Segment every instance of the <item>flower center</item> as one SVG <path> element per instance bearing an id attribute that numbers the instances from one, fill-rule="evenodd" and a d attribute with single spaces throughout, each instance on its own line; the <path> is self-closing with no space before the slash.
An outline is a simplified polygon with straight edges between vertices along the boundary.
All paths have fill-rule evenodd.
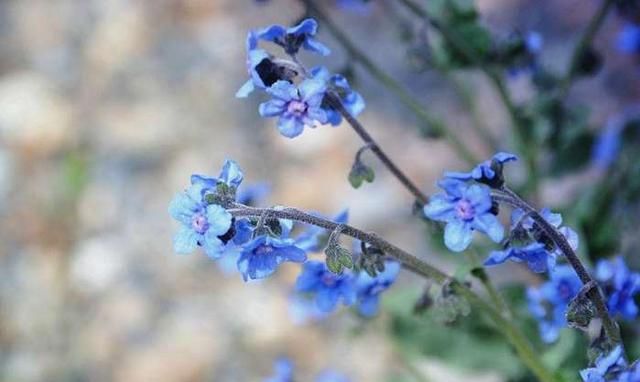
<path id="1" fill-rule="evenodd" d="M 455 210 L 458 217 L 463 220 L 471 220 L 474 218 L 475 212 L 473 207 L 469 201 L 465 199 L 460 199 L 462 200 L 458 201 L 455 207 Z"/>
<path id="2" fill-rule="evenodd" d="M 271 254 L 274 250 L 274 248 L 272 246 L 263 244 L 256 248 L 254 252 L 257 255 L 267 255 Z"/>
<path id="3" fill-rule="evenodd" d="M 323 274 L 321 278 L 322 283 L 326 286 L 332 286 L 336 284 L 336 277 L 332 274 L 327 272 Z"/>
<path id="4" fill-rule="evenodd" d="M 307 109 L 307 105 L 305 102 L 296 100 L 291 100 L 293 101 L 290 101 L 287 107 L 287 111 L 292 114 L 296 116 L 301 116 L 305 113 Z"/>
<path id="5" fill-rule="evenodd" d="M 192 221 L 192 227 L 197 233 L 202 234 L 208 229 L 209 225 L 206 218 L 203 214 L 198 213 L 193 216 Z"/>

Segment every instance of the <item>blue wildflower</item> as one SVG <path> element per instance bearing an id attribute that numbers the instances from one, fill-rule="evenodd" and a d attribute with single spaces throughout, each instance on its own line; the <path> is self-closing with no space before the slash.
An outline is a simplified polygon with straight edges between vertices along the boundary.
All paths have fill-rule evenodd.
<path id="1" fill-rule="evenodd" d="M 457 252 L 465 250 L 471 242 L 474 230 L 486 233 L 494 242 L 500 242 L 504 235 L 504 229 L 496 216 L 491 213 L 492 203 L 489 188 L 483 185 L 474 184 L 470 186 L 462 182 L 449 180 L 439 184 L 447 192 L 443 194 L 438 194 L 432 197 L 428 204 L 424 206 L 424 213 L 427 218 L 447 223 L 445 229 L 445 245 L 451 250 Z"/>
<path id="2" fill-rule="evenodd" d="M 291 360 L 284 357 L 280 357 L 274 364 L 274 375 L 264 381 L 265 382 L 293 382 L 293 364 Z"/>
<path id="3" fill-rule="evenodd" d="M 349 382 L 350 380 L 345 376 L 339 373 L 332 370 L 326 370 L 322 372 L 316 377 L 315 382 Z"/>
<path id="4" fill-rule="evenodd" d="M 638 307 L 634 300 L 635 295 L 640 291 L 640 274 L 630 270 L 620 256 L 612 260 L 602 260 L 597 263 L 595 275 L 597 280 L 603 285 L 607 299 L 608 309 L 612 315 L 618 314 L 626 319 L 631 320 L 635 319 L 638 315 Z"/>
<path id="5" fill-rule="evenodd" d="M 329 312 L 334 310 L 339 300 L 342 299 L 343 304 L 348 305 L 352 305 L 356 300 L 356 293 L 353 275 L 349 272 L 345 272 L 339 275 L 330 272 L 324 262 L 314 261 L 309 261 L 304 264 L 301 274 L 298 276 L 295 288 L 297 292 L 315 295 L 315 301 L 319 309 L 325 312 Z"/>
<path id="6" fill-rule="evenodd" d="M 293 241 L 288 239 L 281 239 L 264 235 L 256 238 L 245 245 L 237 263 L 238 269 L 241 273 L 245 282 L 249 279 L 260 279 L 265 278 L 273 274 L 279 265 L 286 261 L 300 263 L 306 261 L 306 253 L 301 249 L 293 245 Z"/>
<path id="7" fill-rule="evenodd" d="M 314 37 L 317 31 L 318 25 L 314 19 L 309 18 L 302 21 L 294 27 L 286 28 L 280 25 L 272 25 L 256 32 L 256 37 L 259 39 L 272 42 L 281 46 L 287 54 L 294 55 L 302 48 L 319 54 L 325 56 L 330 54 L 329 48 L 317 41 Z"/>
<path id="8" fill-rule="evenodd" d="M 524 212 L 519 209 L 515 209 L 512 214 L 512 229 L 514 229 L 518 224 L 533 236 L 534 239 L 543 243 L 549 251 L 549 255 L 553 257 L 550 261 L 555 262 L 555 257 L 560 256 L 564 254 L 562 252 L 557 246 L 544 236 L 544 235 L 532 218 L 528 217 L 523 220 Z M 561 235 L 564 236 L 571 248 L 575 251 L 579 245 L 579 238 L 576 232 L 568 226 L 561 226 L 563 221 L 561 214 L 552 212 L 549 208 L 542 208 L 539 213 L 548 223 L 558 230 Z"/>
<path id="9" fill-rule="evenodd" d="M 535 242 L 522 247 L 509 247 L 502 251 L 493 251 L 484 263 L 485 266 L 493 266 L 504 263 L 505 261 L 510 260 L 516 262 L 525 262 L 532 271 L 538 273 L 542 273 L 554 268 L 556 257 L 551 255 L 546 249 L 544 244 Z"/>
<path id="10" fill-rule="evenodd" d="M 622 346 L 618 345 L 607 355 L 602 354 L 596 359 L 594 367 L 585 369 L 580 371 L 581 378 L 585 382 L 594 382 L 617 381 L 622 382 L 623 380 L 618 378 L 610 379 L 613 374 L 621 370 L 627 366 L 622 350 Z"/>
<path id="11" fill-rule="evenodd" d="M 307 229 L 298 235 L 295 242 L 298 247 L 310 252 L 318 252 L 322 250 L 326 244 L 330 233 L 325 229 L 311 224 Z M 338 224 L 346 224 L 348 221 L 348 211 L 346 208 L 331 219 Z M 313 214 L 321 217 L 323 216 L 319 214 Z"/>
<path id="12" fill-rule="evenodd" d="M 224 185 L 235 193 L 235 191 L 240 185 L 243 180 L 243 172 L 237 163 L 232 160 L 225 160 L 223 167 L 218 178 L 209 177 L 202 175 L 195 174 L 191 176 L 191 181 L 192 185 L 198 185 L 201 187 L 202 197 L 207 193 L 217 192 L 216 191 L 219 185 Z"/>
<path id="13" fill-rule="evenodd" d="M 463 181 L 467 181 L 472 179 L 489 185 L 493 187 L 500 187 L 504 181 L 502 177 L 502 169 L 504 164 L 511 161 L 517 161 L 517 156 L 516 155 L 504 152 L 497 152 L 492 158 L 477 165 L 474 169 L 469 172 L 446 172 L 444 177 Z"/>
<path id="14" fill-rule="evenodd" d="M 356 280 L 357 299 L 357 307 L 360 314 L 366 317 L 374 316 L 378 310 L 380 294 L 389 288 L 394 282 L 401 268 L 400 263 L 393 261 L 387 261 L 385 264 L 385 270 L 377 275 L 376 277 L 372 277 L 365 272 L 360 272 Z"/>
<path id="15" fill-rule="evenodd" d="M 539 321 L 539 331 L 543 341 L 549 343 L 553 342 L 558 338 L 560 329 L 566 326 L 566 321 L 565 314 L 569 303 L 577 294 L 581 288 L 582 284 L 572 268 L 567 265 L 562 265 L 556 267 L 550 274 L 550 279 L 537 288 L 527 288 L 528 307 L 533 316 Z"/>
<path id="16" fill-rule="evenodd" d="M 203 188 L 202 184 L 193 184 L 188 190 L 175 196 L 171 202 L 169 208 L 170 215 L 183 225 L 174 237 L 174 250 L 178 253 L 191 253 L 200 245 L 209 257 L 216 258 L 220 257 L 224 251 L 225 245 L 229 239 L 226 234 L 230 231 L 232 223 L 232 216 L 222 207 L 218 205 L 205 205 L 202 200 Z"/>
<path id="17" fill-rule="evenodd" d="M 314 127 L 317 121 L 322 124 L 327 123 L 327 115 L 321 106 L 327 85 L 322 81 L 312 79 L 308 79 L 300 83 L 298 87 L 286 81 L 278 81 L 266 90 L 274 98 L 269 101 L 262 103 L 259 108 L 260 115 L 264 117 L 279 117 L 278 128 L 281 134 L 286 137 L 291 138 L 295 137 L 301 134 L 305 126 Z"/>
<path id="18" fill-rule="evenodd" d="M 315 67 L 310 72 L 312 78 L 320 80 L 328 84 L 328 90 L 337 94 L 346 110 L 353 116 L 356 116 L 364 110 L 365 104 L 363 97 L 358 93 L 352 90 L 346 78 L 339 74 L 331 75 L 327 69 L 323 67 Z M 342 118 L 339 112 L 329 105 L 323 102 L 323 108 L 327 114 L 327 122 L 334 126 L 340 125 Z"/>
<path id="19" fill-rule="evenodd" d="M 620 150 L 621 144 L 621 135 L 625 125 L 625 119 L 619 114 L 608 119 L 606 126 L 601 130 L 596 138 L 596 140 L 591 157 L 595 166 L 600 169 L 607 169 L 616 159 Z"/>
<path id="20" fill-rule="evenodd" d="M 617 42 L 617 46 L 620 51 L 624 53 L 631 54 L 636 54 L 640 53 L 640 26 L 632 23 L 626 23 L 623 27 L 618 36 Z"/>

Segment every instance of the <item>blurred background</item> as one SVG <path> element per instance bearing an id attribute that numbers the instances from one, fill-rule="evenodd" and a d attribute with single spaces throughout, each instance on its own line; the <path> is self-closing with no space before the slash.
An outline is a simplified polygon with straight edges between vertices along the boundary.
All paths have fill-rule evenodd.
<path id="1" fill-rule="evenodd" d="M 225 157 L 237 160 L 245 172 L 245 185 L 267 183 L 271 191 L 263 203 L 288 205 L 332 215 L 348 207 L 352 224 L 381 234 L 404 249 L 453 270 L 451 255 L 442 256 L 426 242 L 425 227 L 412 216 L 412 199 L 372 156 L 365 159 L 376 171 L 376 181 L 354 191 L 346 178 L 360 141 L 347 125 L 309 129 L 293 141 L 279 136 L 274 120 L 258 118 L 257 106 L 264 99 L 255 93 L 247 101 L 234 98 L 235 92 L 246 80 L 244 39 L 248 30 L 275 23 L 290 25 L 303 15 L 303 7 L 294 0 L 0 0 L 0 380 L 10 381 L 258 381 L 271 374 L 273 359 L 286 354 L 294 360 L 301 382 L 330 366 L 357 381 L 410 381 L 413 368 L 435 381 L 474 381 L 503 381 L 505 376 L 491 371 L 479 372 L 429 355 L 412 356 L 401 350 L 402 342 L 388 339 L 384 333 L 395 321 L 386 313 L 367 323 L 344 310 L 317 325 L 301 325 L 291 318 L 288 295 L 300 267 L 283 265 L 276 276 L 264 281 L 245 284 L 237 272 L 229 272 L 200 253 L 180 257 L 172 252 L 171 239 L 176 226 L 166 211 L 171 197 L 186 186 L 192 173 L 217 175 Z M 432 112 L 456 131 L 479 159 L 493 154 L 472 130 L 475 119 L 449 79 L 423 65 L 406 35 L 423 27 L 392 1 L 374 0 L 362 6 L 353 1 L 316 1 L 348 34 L 352 40 Z M 405 107 L 346 54 L 321 24 L 319 38 L 335 52 L 327 59 L 303 56 L 309 63 L 321 62 L 334 71 L 350 71 L 353 85 L 368 103 L 360 119 L 401 167 L 427 192 L 435 191 L 435 181 L 444 169 L 463 170 L 469 168 L 443 140 L 426 139 Z M 515 30 L 539 32 L 544 38 L 543 62 L 553 69 L 564 70 L 573 44 L 599 4 L 597 0 L 537 1 L 478 0 L 476 4 L 485 25 L 497 36 L 507 36 Z M 595 135 L 608 119 L 638 100 L 640 79 L 636 58 L 618 53 L 612 43 L 620 28 L 620 20 L 611 14 L 595 42 L 607 63 L 595 77 L 579 82 L 570 95 L 574 101 L 587 103 L 589 132 Z M 477 116 L 497 138 L 508 135 L 509 118 L 491 86 L 480 74 L 470 71 L 455 79 L 477 99 Z M 554 207 L 575 203 L 580 191 L 603 176 L 589 166 L 541 183 L 541 202 Z M 419 291 L 423 285 L 409 274 L 405 274 L 387 303 L 411 311 L 401 290 Z M 527 100 L 533 88 L 526 75 L 508 81 L 515 99 Z M 513 266 L 508 276 L 496 275 L 504 282 L 531 278 L 526 270 Z M 516 164 L 512 171 L 514 182 L 522 182 L 522 164 Z M 514 149 L 507 139 L 499 138 L 501 149 Z M 502 348 L 506 364 L 514 356 Z"/>

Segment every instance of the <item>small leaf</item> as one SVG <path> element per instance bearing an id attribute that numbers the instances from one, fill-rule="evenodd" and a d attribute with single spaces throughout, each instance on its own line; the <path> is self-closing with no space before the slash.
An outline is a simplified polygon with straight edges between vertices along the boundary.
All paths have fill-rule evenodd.
<path id="1" fill-rule="evenodd" d="M 337 249 L 338 254 L 337 258 L 339 263 L 346 268 L 351 269 L 352 269 L 354 265 L 351 253 L 346 249 L 342 247 L 338 247 L 338 251 Z"/>
<path id="2" fill-rule="evenodd" d="M 360 187 L 365 181 L 371 183 L 375 179 L 375 174 L 372 168 L 364 164 L 360 160 L 356 160 L 353 165 L 349 174 L 348 178 L 351 185 L 356 189 Z"/>

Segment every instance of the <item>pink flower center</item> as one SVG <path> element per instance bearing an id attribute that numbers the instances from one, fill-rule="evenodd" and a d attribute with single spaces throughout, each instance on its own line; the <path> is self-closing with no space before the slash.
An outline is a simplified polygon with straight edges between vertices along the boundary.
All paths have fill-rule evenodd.
<path id="1" fill-rule="evenodd" d="M 331 286 L 335 285 L 336 281 L 336 279 L 334 275 L 330 273 L 326 273 L 321 277 L 322 283 L 326 286 Z"/>
<path id="2" fill-rule="evenodd" d="M 305 102 L 297 100 L 293 100 L 289 102 L 287 106 L 287 110 L 289 113 L 299 117 L 300 116 L 301 116 L 305 113 L 307 109 L 307 105 Z"/>
<path id="3" fill-rule="evenodd" d="M 209 225 L 206 218 L 203 214 L 195 214 L 192 219 L 192 227 L 197 233 L 202 234 L 207 230 Z"/>
<path id="4" fill-rule="evenodd" d="M 469 201 L 465 199 L 460 199 L 462 200 L 458 201 L 455 207 L 455 210 L 458 217 L 463 220 L 471 220 L 474 218 L 475 212 L 473 207 Z"/>

